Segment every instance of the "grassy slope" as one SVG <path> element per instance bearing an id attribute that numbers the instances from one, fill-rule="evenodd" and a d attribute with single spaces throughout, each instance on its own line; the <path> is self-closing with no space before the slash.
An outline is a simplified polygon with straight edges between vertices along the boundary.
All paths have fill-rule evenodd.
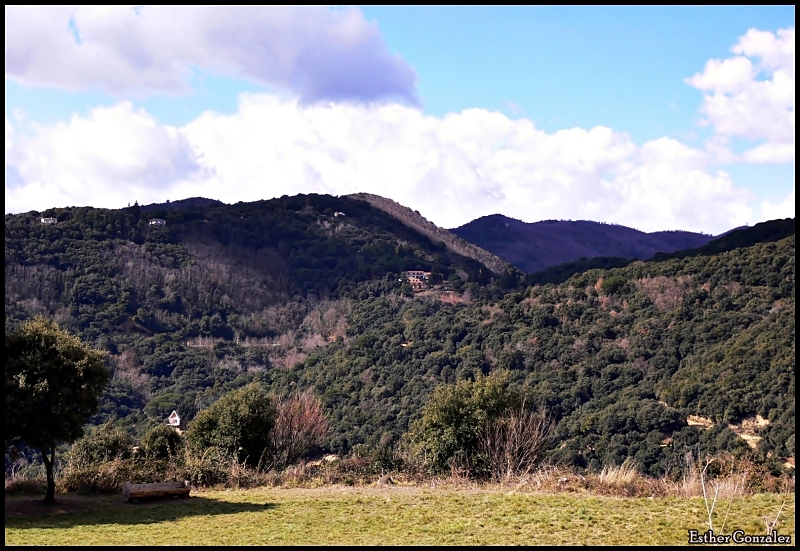
<path id="1" fill-rule="evenodd" d="M 64 515 L 14 514 L 35 497 L 6 499 L 5 543 L 13 545 L 100 545 L 131 544 L 135 545 L 328 544 L 440 544 L 475 545 L 508 544 L 537 545 L 597 544 L 678 545 L 687 543 L 687 529 L 707 530 L 706 510 L 702 499 L 635 499 L 520 493 L 499 489 L 433 489 L 418 487 L 354 487 L 332 486 L 315 489 L 271 489 L 201 492 L 189 499 L 123 506 L 119 496 L 97 497 L 62 496 Z M 762 494 L 733 500 L 724 533 L 740 528 L 751 534 L 764 534 L 764 515 L 775 516 L 786 496 Z M 795 537 L 793 493 L 787 497 L 778 526 L 779 534 Z M 720 526 L 728 508 L 728 500 L 721 500 L 715 509 L 715 526 Z"/>

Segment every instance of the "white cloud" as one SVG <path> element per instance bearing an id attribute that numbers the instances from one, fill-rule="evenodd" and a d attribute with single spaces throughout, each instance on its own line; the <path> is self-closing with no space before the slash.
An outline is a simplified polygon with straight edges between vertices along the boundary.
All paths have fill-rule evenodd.
<path id="1" fill-rule="evenodd" d="M 762 220 L 770 220 L 795 217 L 795 188 L 793 188 L 781 202 L 777 204 L 773 204 L 770 200 L 765 200 L 761 206 L 761 210 Z"/>
<path id="2" fill-rule="evenodd" d="M 739 41 L 732 49 L 733 53 L 745 55 L 749 57 L 761 57 L 761 63 L 767 68 L 785 71 L 794 77 L 795 48 L 795 28 L 779 29 L 776 34 L 766 31 L 760 31 L 756 29 L 750 29 L 744 36 L 740 37 Z"/>
<path id="3" fill-rule="evenodd" d="M 115 106 L 95 108 L 88 118 L 73 116 L 69 123 L 37 128 L 36 136 L 28 137 L 18 134 L 12 148 L 8 146 L 10 122 L 6 121 L 6 209 L 16 212 L 68 205 L 123 206 L 129 202 L 156 200 L 173 184 L 199 173 L 194 152 L 178 129 L 157 124 L 144 110 L 134 110 L 130 103 L 123 102 Z"/>
<path id="4" fill-rule="evenodd" d="M 9 150 L 13 147 L 14 131 L 13 127 L 7 117 L 5 120 L 5 146 L 6 154 L 8 154 Z"/>
<path id="5" fill-rule="evenodd" d="M 766 143 L 746 151 L 741 157 L 745 162 L 754 163 L 793 163 L 795 160 L 795 148 L 794 144 L 782 143 Z"/>
<path id="6" fill-rule="evenodd" d="M 723 60 L 712 59 L 707 62 L 703 72 L 686 79 L 687 83 L 706 92 L 701 110 L 707 118 L 702 123 L 712 126 L 716 135 L 709 144 L 709 151 L 713 153 L 721 164 L 735 160 L 754 163 L 774 163 L 793 162 L 795 139 L 795 29 L 779 29 L 776 34 L 751 28 L 731 50 L 738 56 Z M 755 141 L 767 141 L 737 157 L 727 149 L 727 139 L 737 137 Z"/>
<path id="7" fill-rule="evenodd" d="M 135 200 L 144 203 L 202 195 L 229 202 L 248 201 L 308 192 L 343 194 L 366 191 L 390 197 L 418 211 L 443 227 L 456 227 L 477 217 L 498 212 L 528 221 L 551 218 L 605 220 L 646 230 L 685 229 L 716 233 L 751 221 L 751 194 L 735 185 L 728 174 L 711 167 L 735 162 L 794 163 L 794 28 L 765 33 L 752 29 L 732 48 L 733 58 L 712 60 L 686 82 L 704 92 L 702 111 L 714 132 L 702 152 L 666 137 L 638 145 L 627 136 L 604 127 L 564 129 L 548 135 L 524 117 L 514 121 L 501 113 L 473 108 L 437 119 L 416 109 L 415 73 L 403 60 L 389 52 L 376 26 L 366 22 L 358 9 L 296 8 L 174 8 L 149 6 L 136 11 L 126 8 L 6 8 L 6 75 L 24 84 L 54 86 L 70 90 L 94 88 L 121 94 L 186 91 L 195 70 L 242 76 L 295 92 L 297 100 L 266 94 L 242 94 L 237 112 L 228 116 L 207 112 L 180 129 L 159 124 L 145 112 L 124 101 L 53 126 L 12 125 L 6 117 L 6 210 L 12 212 L 68 205 L 90 205 L 117 208 Z M 793 212 L 794 192 L 781 203 L 762 202 L 760 215 Z M 757 142 L 739 156 L 728 146 L 734 138 Z M 399 98 L 405 105 L 376 101 Z"/>
<path id="8" fill-rule="evenodd" d="M 118 208 L 138 198 L 139 203 L 196 196 L 213 197 L 227 202 L 248 201 L 309 192 L 340 194 L 362 191 L 388 196 L 416 210 L 443 227 L 455 227 L 480 216 L 498 212 L 528 221 L 552 218 L 606 220 L 647 230 L 686 229 L 717 233 L 749 221 L 748 193 L 734 186 L 728 174 L 708 172 L 709 155 L 665 137 L 637 147 L 628 136 L 603 127 L 566 129 L 550 134 L 536 128 L 529 119 L 512 120 L 500 113 L 474 108 L 439 119 L 397 104 L 377 105 L 336 104 L 307 106 L 268 94 L 242 94 L 238 112 L 228 116 L 208 112 L 181 129 L 158 125 L 144 112 L 127 104 L 95 109 L 88 118 L 73 117 L 69 123 L 40 129 L 17 148 L 13 168 L 18 170 L 24 185 L 6 188 L 7 213 L 76 203 Z"/>
<path id="9" fill-rule="evenodd" d="M 415 87 L 416 74 L 404 60 L 390 52 L 375 24 L 368 23 L 357 8 L 330 9 L 322 7 L 185 7 L 147 6 L 135 10 L 128 7 L 75 7 L 5 6 L 5 74 L 26 85 L 46 85 L 73 91 L 94 88 L 120 95 L 161 92 L 180 93 L 188 89 L 193 70 L 209 71 L 225 75 L 247 77 L 274 87 L 294 91 L 306 102 L 321 100 L 347 100 L 368 101 L 400 99 L 412 104 L 418 103 Z"/>
<path id="10" fill-rule="evenodd" d="M 687 80 L 689 84 L 701 90 L 728 93 L 735 92 L 752 80 L 755 74 L 751 61 L 745 57 L 737 57 L 724 60 L 712 59 L 707 62 L 703 73 L 699 73 Z"/>

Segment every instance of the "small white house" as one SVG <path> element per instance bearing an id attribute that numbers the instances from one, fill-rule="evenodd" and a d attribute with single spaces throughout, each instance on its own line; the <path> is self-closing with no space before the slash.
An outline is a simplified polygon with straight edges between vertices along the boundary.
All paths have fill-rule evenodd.
<path id="1" fill-rule="evenodd" d="M 41 217 L 41 224 L 43 224 L 48 225 L 57 223 L 57 219 L 56 218 L 48 217 L 47 218 L 43 217 L 42 219 Z"/>
<path id="2" fill-rule="evenodd" d="M 345 213 L 337 211 L 338 212 L 334 212 L 334 217 L 344 217 L 345 215 Z"/>
<path id="3" fill-rule="evenodd" d="M 156 218 L 149 220 L 149 225 L 154 226 L 166 226 L 167 222 L 165 219 Z"/>
<path id="4" fill-rule="evenodd" d="M 181 423 L 181 420 L 177 411 L 173 411 L 170 415 L 167 420 L 167 424 L 170 426 L 174 427 L 179 428 Z"/>

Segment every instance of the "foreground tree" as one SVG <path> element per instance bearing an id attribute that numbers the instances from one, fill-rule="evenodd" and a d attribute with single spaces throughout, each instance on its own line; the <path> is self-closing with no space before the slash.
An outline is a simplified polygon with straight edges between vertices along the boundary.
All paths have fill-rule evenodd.
<path id="1" fill-rule="evenodd" d="M 24 323 L 17 332 L 6 334 L 6 381 L 6 421 L 5 442 L 6 448 L 22 443 L 38 449 L 42 456 L 47 474 L 47 488 L 45 503 L 54 503 L 55 485 L 53 472 L 56 446 L 60 443 L 74 441 L 83 434 L 83 426 L 98 409 L 100 396 L 109 378 L 109 371 L 104 365 L 104 353 L 90 348 L 78 338 L 70 335 L 43 317 L 38 317 L 32 321 Z"/>

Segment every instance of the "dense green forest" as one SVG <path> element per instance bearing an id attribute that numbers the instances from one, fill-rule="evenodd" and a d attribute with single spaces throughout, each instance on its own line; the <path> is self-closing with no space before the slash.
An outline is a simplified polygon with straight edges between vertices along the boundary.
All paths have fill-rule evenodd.
<path id="1" fill-rule="evenodd" d="M 72 208 L 6 216 L 6 332 L 39 312 L 106 352 L 113 376 L 94 424 L 111 419 L 140 436 L 176 408 L 189 421 L 227 392 L 255 380 L 282 396 L 311 388 L 321 398 L 333 429 L 326 447 L 343 454 L 361 443 L 376 450 L 390 448 L 407 432 L 436 387 L 504 369 L 530 405 L 543 406 L 555 424 L 546 448 L 550 459 L 589 469 L 633 458 L 646 473 L 663 474 L 677 465 L 688 451 L 753 453 L 778 468 L 782 458 L 794 457 L 795 237 L 719 252 L 582 271 L 560 284 L 526 286 L 515 273 L 494 274 L 475 260 L 459 256 L 365 202 L 354 199 L 309 195 L 258 202 L 157 210 Z M 408 269 L 429 269 L 439 281 L 450 280 L 453 290 L 436 290 L 414 295 L 399 274 Z M 168 220 L 164 229 L 147 225 L 154 216 Z M 41 225 L 39 216 L 56 216 L 58 224 Z M 738 435 L 748 431 L 751 447 Z"/>
<path id="2" fill-rule="evenodd" d="M 551 452 L 554 459 L 592 468 L 631 457 L 653 474 L 660 474 L 690 449 L 714 452 L 744 450 L 747 445 L 729 426 L 758 414 L 770 422 L 760 434 L 759 451 L 783 457 L 794 455 L 794 237 L 710 257 L 637 264 L 609 271 L 591 270 L 558 285 L 539 286 L 511 293 L 495 303 L 487 299 L 474 287 L 470 304 L 449 304 L 433 298 L 404 301 L 373 284 L 374 296 L 354 305 L 349 327 L 351 341 L 329 346 L 274 380 L 281 385 L 288 379 L 303 387 L 311 385 L 322 395 L 336 421 L 332 447 L 343 450 L 361 441 L 377 446 L 405 432 L 437 382 L 450 383 L 501 368 L 511 371 L 531 402 L 544 405 L 557 422 Z M 707 431 L 686 424 L 690 414 L 710 418 L 715 426 Z"/>

